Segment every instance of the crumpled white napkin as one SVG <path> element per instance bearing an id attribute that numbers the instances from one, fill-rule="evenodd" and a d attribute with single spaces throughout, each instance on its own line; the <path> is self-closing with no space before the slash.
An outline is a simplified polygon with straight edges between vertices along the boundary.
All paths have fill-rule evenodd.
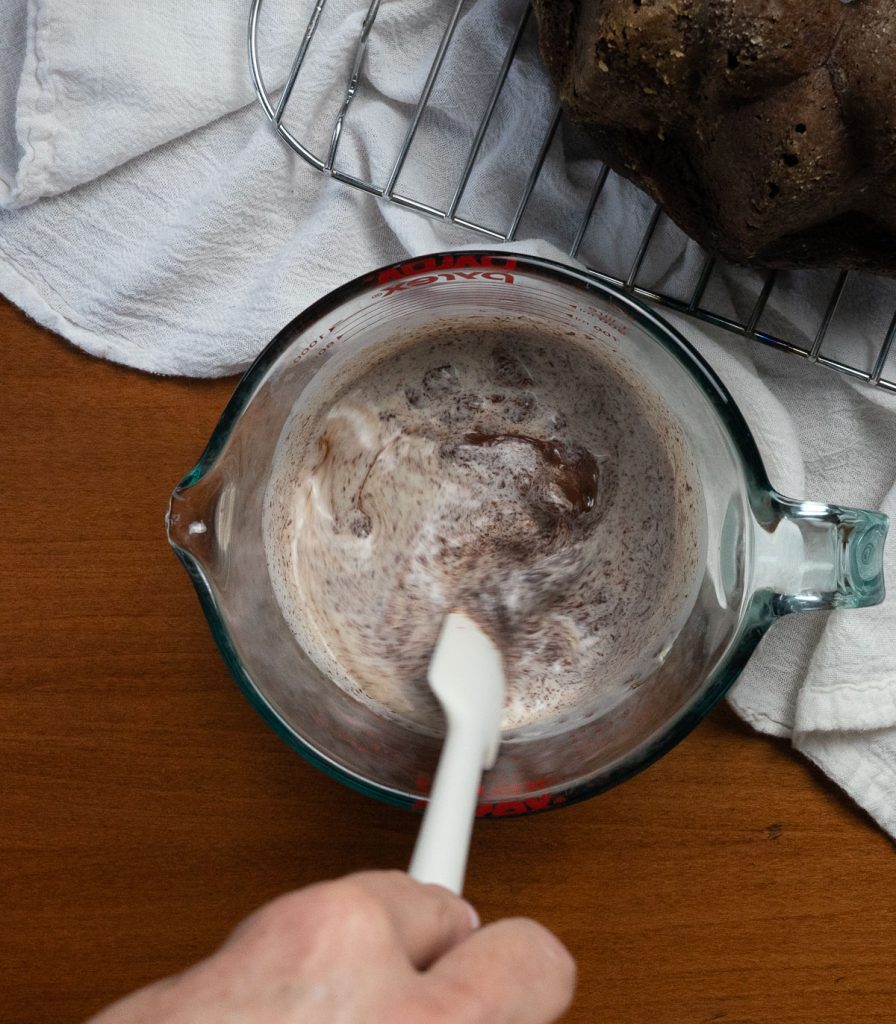
<path id="1" fill-rule="evenodd" d="M 246 4 L 241 0 L 157 0 L 151 5 L 109 0 L 4 0 L 6 33 L 0 36 L 0 246 L 0 290 L 38 320 L 94 354 L 155 372 L 211 377 L 243 369 L 270 337 L 299 310 L 342 281 L 407 254 L 489 242 L 468 232 L 377 201 L 311 169 L 277 140 L 253 99 L 245 52 Z M 770 630 L 729 698 L 738 713 L 760 731 L 786 737 L 850 793 L 891 835 L 896 835 L 896 601 L 873 609 L 790 616 Z M 773 483 L 788 494 L 896 512 L 896 397 L 685 318 L 671 318 L 727 383 L 755 432 Z M 446 207 L 520 10 L 522 0 L 480 0 L 465 11 L 397 191 Z M 365 78 L 345 124 L 337 165 L 351 173 L 385 182 L 451 6 L 383 0 L 365 63 Z M 524 45 L 460 208 L 461 215 L 501 230 L 513 215 L 552 106 L 535 50 Z M 325 154 L 366 6 L 361 0 L 328 0 L 286 120 L 316 154 Z M 563 129 L 552 150 L 512 248 L 556 256 L 574 235 L 596 172 L 574 132 Z M 579 253 L 588 264 L 610 272 L 630 262 L 652 206 L 612 175 Z M 783 275 L 770 304 L 769 329 L 794 338 L 812 338 L 829 274 Z M 663 221 L 638 282 L 685 295 L 700 271 L 700 251 Z M 870 359 L 890 312 L 871 286 L 858 281 L 844 307 L 836 355 Z M 283 80 L 310 6 L 266 0 L 262 25 L 263 68 L 270 86 Z M 712 279 L 704 304 L 724 315 L 746 316 L 756 292 L 758 276 L 722 269 Z M 896 542 L 886 554 L 889 579 L 896 582 Z"/>

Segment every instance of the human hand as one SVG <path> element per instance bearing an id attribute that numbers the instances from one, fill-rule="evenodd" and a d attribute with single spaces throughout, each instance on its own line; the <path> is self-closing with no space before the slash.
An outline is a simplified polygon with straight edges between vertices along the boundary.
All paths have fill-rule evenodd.
<path id="1" fill-rule="evenodd" d="M 542 926 L 525 918 L 507 919 L 480 928 L 468 903 L 439 886 L 419 884 L 402 872 L 366 872 L 311 886 L 270 902 L 246 919 L 214 954 L 180 974 L 148 986 L 106 1009 L 87 1024 L 362 1024 L 550 1024 L 570 1005 L 575 982 L 575 963 L 560 942 Z"/>

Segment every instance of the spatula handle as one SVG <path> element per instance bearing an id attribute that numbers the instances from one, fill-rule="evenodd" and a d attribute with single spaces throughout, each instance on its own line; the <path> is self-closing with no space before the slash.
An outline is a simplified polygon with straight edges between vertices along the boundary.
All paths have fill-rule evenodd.
<path id="1" fill-rule="evenodd" d="M 481 776 L 483 738 L 473 723 L 473 727 L 450 726 L 437 768 L 428 803 L 409 869 L 410 875 L 418 881 L 440 885 L 461 895 Z"/>

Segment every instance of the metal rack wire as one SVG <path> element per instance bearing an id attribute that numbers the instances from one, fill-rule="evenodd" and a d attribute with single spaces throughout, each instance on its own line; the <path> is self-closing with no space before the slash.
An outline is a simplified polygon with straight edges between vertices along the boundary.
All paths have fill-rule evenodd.
<path id="1" fill-rule="evenodd" d="M 857 378 L 884 391 L 896 392 L 896 280 L 848 272 L 772 272 L 753 276 L 754 296 L 750 305 L 733 311 L 709 299 L 714 280 L 723 274 L 746 274 L 703 253 L 695 279 L 683 293 L 653 285 L 646 271 L 657 235 L 670 227 L 660 208 L 654 206 L 626 264 L 600 267 L 582 251 L 599 203 L 614 175 L 605 165 L 593 160 L 593 182 L 573 231 L 563 242 L 570 255 L 581 260 L 595 279 L 613 284 L 638 297 Z M 455 0 L 433 54 L 398 150 L 379 182 L 336 166 L 347 118 L 363 81 L 365 59 L 382 1 L 370 0 L 359 29 L 347 81 L 333 80 L 332 88 L 342 97 L 323 156 L 313 151 L 286 122 L 301 73 L 316 38 L 327 0 L 309 0 L 309 15 L 286 80 L 276 99 L 264 84 L 259 56 L 259 21 L 264 0 L 252 0 L 249 23 L 249 61 L 254 85 L 262 107 L 282 139 L 307 162 L 321 172 L 380 199 L 500 242 L 514 241 L 532 205 L 533 196 L 565 118 L 555 98 L 520 195 L 501 226 L 485 223 L 486 218 L 462 216 L 462 206 L 472 177 L 484 154 L 497 107 L 527 38 L 533 36 L 531 9 L 525 0 L 510 31 L 507 46 L 450 197 L 446 203 L 416 198 L 398 187 L 435 86 L 453 46 L 460 17 L 476 0 Z M 803 295 L 802 314 L 790 319 L 780 313 Z M 847 335 L 856 333 L 857 316 L 865 343 L 855 348 Z M 682 234 L 677 242 L 683 247 L 690 243 Z M 810 315 L 806 315 L 805 295 L 809 296 Z M 545 76 L 541 88 L 552 88 Z"/>

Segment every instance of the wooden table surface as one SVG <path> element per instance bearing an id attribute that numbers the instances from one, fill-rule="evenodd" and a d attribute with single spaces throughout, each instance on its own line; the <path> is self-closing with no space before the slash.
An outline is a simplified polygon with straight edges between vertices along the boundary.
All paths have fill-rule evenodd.
<path id="1" fill-rule="evenodd" d="M 243 915 L 281 891 L 361 868 L 404 867 L 419 823 L 415 817 L 349 791 L 304 763 L 267 728 L 244 700 L 217 653 L 191 585 L 167 544 L 162 522 L 170 490 L 201 451 L 234 384 L 155 378 L 92 359 L 0 303 L 2 354 L 0 593 L 0 865 L 0 1020 L 5 1024 L 62 1024 L 81 1021 L 106 1002 L 207 954 Z M 896 863 L 892 843 L 838 791 L 783 743 L 759 737 L 722 706 L 688 739 L 647 772 L 604 796 L 554 813 L 477 825 L 467 892 L 486 920 L 522 912 L 554 929 L 575 953 L 581 970 L 576 1004 L 566 1019 L 577 1024 L 839 1024 L 896 1020 Z"/>

